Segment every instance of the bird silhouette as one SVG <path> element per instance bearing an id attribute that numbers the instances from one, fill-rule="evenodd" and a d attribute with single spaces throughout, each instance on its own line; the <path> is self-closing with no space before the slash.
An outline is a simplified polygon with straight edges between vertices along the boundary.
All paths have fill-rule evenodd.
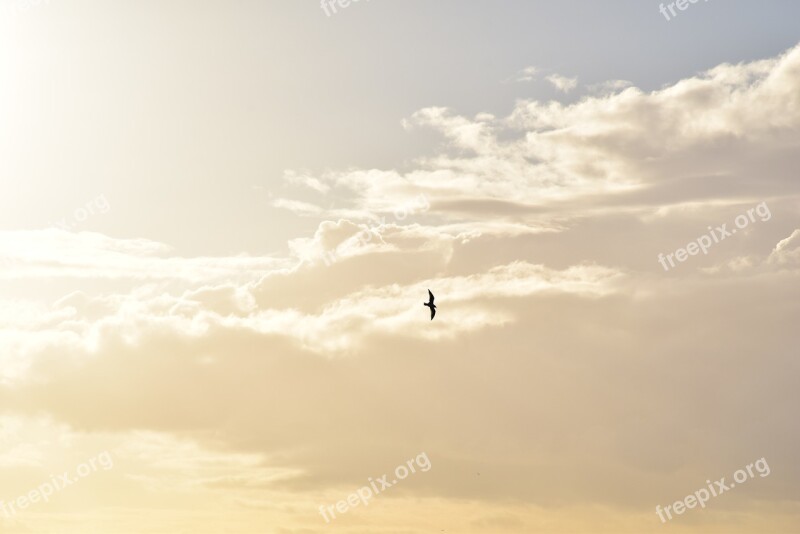
<path id="1" fill-rule="evenodd" d="M 436 313 L 436 306 L 434 303 L 434 296 L 430 290 L 428 290 L 429 296 L 429 302 L 423 304 L 431 309 L 431 319 L 432 321 Z"/>

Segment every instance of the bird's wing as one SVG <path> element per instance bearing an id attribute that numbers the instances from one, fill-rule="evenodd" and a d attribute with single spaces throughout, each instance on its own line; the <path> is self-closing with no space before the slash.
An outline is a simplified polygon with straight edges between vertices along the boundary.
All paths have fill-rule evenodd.
<path id="1" fill-rule="evenodd" d="M 428 289 L 429 295 L 429 301 L 432 305 L 434 301 L 434 297 L 431 291 L 429 290 Z"/>
<path id="2" fill-rule="evenodd" d="M 436 313 L 436 309 L 432 307 L 431 308 L 431 319 L 432 321 Z"/>

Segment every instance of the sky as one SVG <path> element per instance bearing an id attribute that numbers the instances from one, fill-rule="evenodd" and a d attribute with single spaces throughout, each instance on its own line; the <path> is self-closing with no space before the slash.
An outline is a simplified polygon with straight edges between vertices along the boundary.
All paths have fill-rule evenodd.
<path id="1" fill-rule="evenodd" d="M 700 0 L 679 8 L 649 0 L 486 1 L 358 0 L 344 3 L 300 0 L 0 0 L 0 533 L 506 533 L 787 533 L 800 531 L 800 429 L 796 422 L 800 255 L 800 27 L 800 3 Z M 429 289 L 436 295 L 436 318 L 423 306 Z M 730 489 L 701 501 L 723 477 Z"/>

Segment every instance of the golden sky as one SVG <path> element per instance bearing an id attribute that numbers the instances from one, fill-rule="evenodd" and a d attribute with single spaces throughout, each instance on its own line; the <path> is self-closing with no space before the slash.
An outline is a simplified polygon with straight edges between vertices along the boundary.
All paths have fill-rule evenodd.
<path id="1" fill-rule="evenodd" d="M 800 531 L 800 430 L 796 418 L 800 303 L 800 49 L 795 6 L 696 3 L 667 21 L 654 3 L 542 2 L 495 4 L 355 1 L 328 14 L 317 2 L 1 0 L 0 29 L 0 533 L 496 534 L 565 533 L 788 533 Z M 662 523 L 658 511 L 724 478 L 737 486 Z M 436 319 L 423 307 L 429 288 L 436 296 Z M 371 486 L 368 499 L 348 498 Z M 615 32 L 642 43 L 617 41 Z"/>

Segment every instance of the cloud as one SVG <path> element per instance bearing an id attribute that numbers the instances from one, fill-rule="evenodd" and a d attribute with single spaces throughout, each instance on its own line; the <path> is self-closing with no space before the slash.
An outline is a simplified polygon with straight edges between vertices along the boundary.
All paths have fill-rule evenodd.
<path id="1" fill-rule="evenodd" d="M 534 80 L 536 76 L 539 72 L 539 69 L 533 66 L 528 66 L 518 72 L 515 77 L 513 81 L 520 82 L 529 82 Z"/>
<path id="2" fill-rule="evenodd" d="M 796 229 L 789 237 L 780 241 L 768 258 L 768 263 L 779 266 L 787 266 L 800 267 L 800 229 Z"/>
<path id="3" fill-rule="evenodd" d="M 633 86 L 632 82 L 625 80 L 610 80 L 607 81 L 591 85 L 587 88 L 590 94 L 602 96 L 606 96 L 617 93 L 623 90 Z"/>
<path id="4" fill-rule="evenodd" d="M 217 258 L 213 257 L 201 257 L 185 258 L 168 255 L 171 248 L 164 244 L 142 239 L 119 239 L 92 232 L 70 232 L 58 229 L 22 231 L 0 231 L 0 278 L 9 279 L 76 278 L 94 278 L 153 280 L 178 279 L 194 282 L 231 277 L 239 278 L 243 272 L 255 270 L 265 271 L 288 265 L 286 261 L 279 258 L 238 256 Z"/>
<path id="5" fill-rule="evenodd" d="M 650 93 L 631 86 L 619 92 L 586 97 L 572 104 L 522 100 L 506 118 L 460 116 L 445 107 L 426 108 L 415 113 L 404 123 L 408 128 L 430 128 L 441 134 L 444 142 L 438 155 L 419 159 L 410 170 L 364 169 L 328 172 L 315 178 L 353 203 L 346 219 L 371 219 L 422 193 L 434 207 L 427 217 L 450 222 L 516 221 L 542 229 L 565 226 L 565 222 L 583 219 L 589 211 L 625 211 L 640 218 L 649 218 L 654 203 L 662 209 L 703 198 L 709 205 L 775 198 L 799 192 L 792 170 L 796 165 L 796 131 L 800 123 L 799 87 L 800 47 L 776 58 L 737 65 L 723 65 Z M 526 212 L 486 212 L 489 203 L 526 206 Z M 763 178 L 763 158 L 776 162 L 772 173 Z M 709 217 L 720 216 L 719 210 L 709 210 Z M 610 87 L 623 88 L 620 82 L 610 82 Z"/>
<path id="6" fill-rule="evenodd" d="M 274 207 L 286 209 L 297 215 L 306 216 L 318 216 L 324 212 L 320 207 L 310 203 L 288 199 L 278 198 L 271 203 Z"/>
<path id="7" fill-rule="evenodd" d="M 577 85 L 577 78 L 570 78 L 557 74 L 553 74 L 546 77 L 546 80 L 552 84 L 556 89 L 562 92 L 567 93 L 574 89 Z"/>

